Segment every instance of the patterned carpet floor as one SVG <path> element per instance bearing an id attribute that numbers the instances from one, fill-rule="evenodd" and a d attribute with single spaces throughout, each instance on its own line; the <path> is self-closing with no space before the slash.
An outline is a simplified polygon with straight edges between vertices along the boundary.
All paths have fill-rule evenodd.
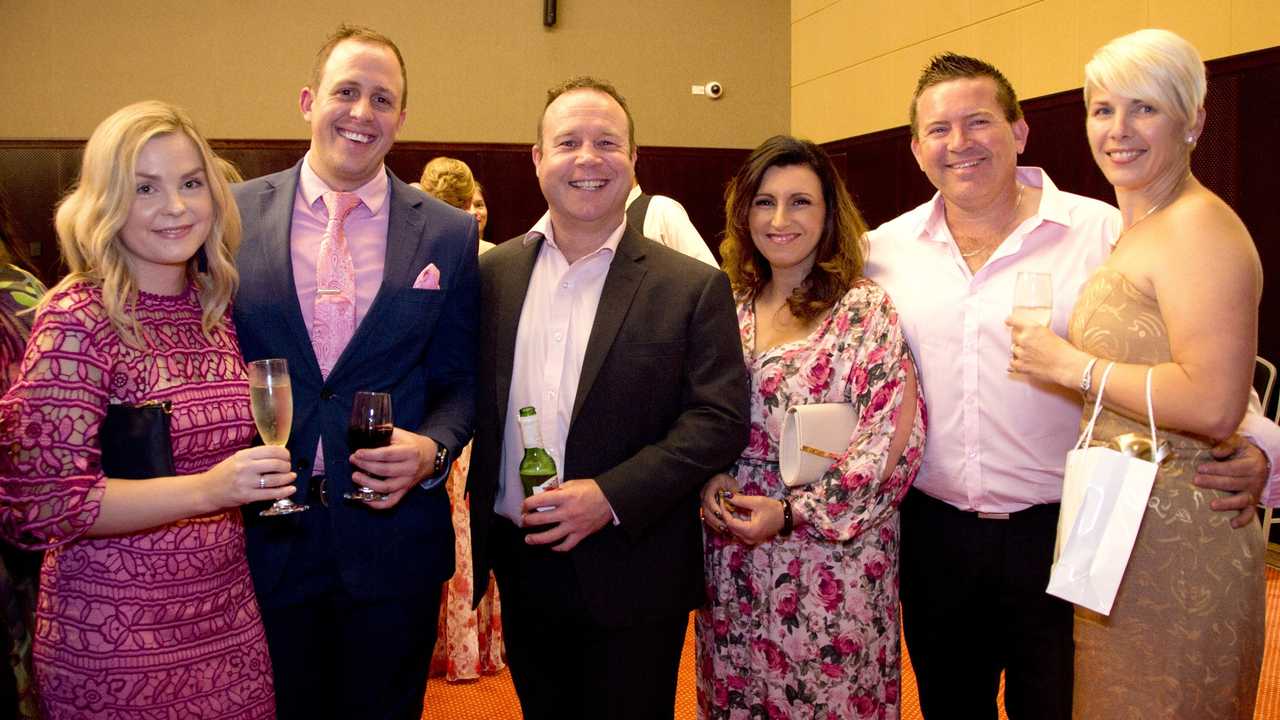
<path id="1" fill-rule="evenodd" d="M 473 682 L 451 684 L 435 678 L 429 682 L 423 720 L 520 720 L 519 706 L 508 672 L 485 677 Z M 1265 652 L 1255 720 L 1280 720 L 1280 572 L 1273 568 L 1267 568 L 1267 615 Z M 691 622 L 682 658 L 674 717 L 678 720 L 694 720 L 696 713 L 693 631 Z M 914 676 L 904 647 L 901 720 L 922 720 Z M 1000 719 L 1007 717 L 1001 709 Z"/>

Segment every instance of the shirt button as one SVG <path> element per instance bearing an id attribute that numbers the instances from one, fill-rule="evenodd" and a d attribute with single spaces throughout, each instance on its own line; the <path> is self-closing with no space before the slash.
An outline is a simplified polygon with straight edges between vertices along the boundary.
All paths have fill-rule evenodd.
<path id="1" fill-rule="evenodd" d="M 571 284 L 568 282 L 562 282 L 561 284 L 561 288 L 566 289 L 570 288 Z"/>
<path id="2" fill-rule="evenodd" d="M 971 449 L 968 454 L 968 455 L 972 460 L 972 458 L 976 458 L 978 453 L 976 449 Z"/>
<path id="3" fill-rule="evenodd" d="M 329 389 L 323 389 L 319 395 L 320 399 L 326 401 L 332 399 L 334 396 L 334 392 Z"/>
<path id="4" fill-rule="evenodd" d="M 563 339 L 563 333 L 557 331 L 553 335 L 555 341 L 560 343 Z"/>

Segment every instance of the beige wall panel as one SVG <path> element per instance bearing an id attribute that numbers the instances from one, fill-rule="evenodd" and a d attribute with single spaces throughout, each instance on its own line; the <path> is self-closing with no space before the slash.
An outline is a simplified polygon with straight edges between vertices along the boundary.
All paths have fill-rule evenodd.
<path id="1" fill-rule="evenodd" d="M 1018 9 L 1035 5 L 1044 0 L 970 0 L 970 13 L 972 21 L 976 22 L 992 18 Z"/>
<path id="2" fill-rule="evenodd" d="M 820 143 L 885 127 L 890 115 L 882 92 L 884 87 L 876 78 L 877 69 L 869 64 L 855 66 L 797 87 L 793 89 L 796 121 L 793 125 L 793 133 Z"/>
<path id="3" fill-rule="evenodd" d="M 1233 0 L 1148 0 L 1149 9 L 1147 26 L 1166 29 L 1177 33 L 1196 46 L 1203 58 L 1221 57 L 1231 54 L 1231 15 L 1230 6 Z M 1272 3 L 1273 12 L 1280 13 L 1280 3 Z"/>
<path id="4" fill-rule="evenodd" d="M 822 9 L 834 4 L 840 0 L 791 0 L 790 4 L 791 14 L 791 21 L 795 22 Z"/>
<path id="5" fill-rule="evenodd" d="M 1280 45 L 1280 7 L 1275 0 L 1231 0 L 1231 55 Z"/>
<path id="6" fill-rule="evenodd" d="M 926 37 L 923 27 L 917 22 L 904 20 L 901 14 L 886 11 L 883 5 L 862 0 L 842 0 L 792 24 L 792 86 L 878 58 Z"/>
<path id="7" fill-rule="evenodd" d="M 1113 0 L 1078 0 L 1076 10 L 1081 18 L 1078 37 L 1079 47 L 1079 57 L 1083 58 L 1081 68 L 1099 47 L 1116 37 L 1148 25 L 1147 2 L 1117 2 Z M 1081 83 L 1077 80 L 1076 87 Z"/>
<path id="8" fill-rule="evenodd" d="M 1023 60 L 1023 47 L 1020 24 L 1017 13 L 1005 13 L 985 20 L 967 29 L 970 33 L 976 46 L 973 50 L 973 54 L 991 63 L 1001 70 L 1015 87 L 1019 88 L 1026 77 L 1025 66 Z"/>
<path id="9" fill-rule="evenodd" d="M 1085 58 L 1079 49 L 1078 36 L 1081 19 L 1074 0 L 1047 0 L 1024 7 L 1015 14 L 1020 45 L 1020 76 L 1015 88 L 1021 98 L 1037 97 L 1080 85 Z"/>
<path id="10" fill-rule="evenodd" d="M 0 40 L 0 63 L 11 91 L 22 97 L 46 97 L 56 88 L 59 111 L 10 113 L 0 117 L 0 137 L 84 137 L 110 111 L 141 97 L 162 97 L 185 105 L 210 136 L 232 138 L 299 138 L 307 133 L 297 109 L 298 90 L 305 82 L 317 44 L 342 20 L 361 22 L 388 33 L 403 49 L 410 77 L 409 114 L 401 139 L 468 142 L 531 142 L 546 87 L 573 74 L 593 73 L 614 81 L 632 105 L 640 144 L 744 148 L 789 127 L 789 4 L 780 0 L 646 0 L 561 0 L 558 27 L 544 30 L 535 2 L 514 12 L 511 0 L 472 0 L 463 4 L 438 0 L 384 0 L 352 13 L 350 3 L 231 0 L 185 6 L 182 13 L 157 13 L 155 7 L 126 0 L 11 0 Z M 726 95 L 716 103 L 690 94 L 690 85 L 714 79 L 723 83 Z"/>
<path id="11" fill-rule="evenodd" d="M 922 31 L 918 37 L 912 38 L 913 42 L 922 41 L 949 33 L 970 24 L 979 18 L 973 16 L 968 3 L 951 0 L 917 0 L 910 5 L 910 14 L 899 14 L 896 22 L 912 27 L 917 27 Z"/>

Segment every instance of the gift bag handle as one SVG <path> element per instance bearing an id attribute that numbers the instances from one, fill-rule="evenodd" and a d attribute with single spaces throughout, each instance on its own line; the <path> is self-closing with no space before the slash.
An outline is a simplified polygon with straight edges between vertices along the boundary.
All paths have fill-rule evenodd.
<path id="1" fill-rule="evenodd" d="M 1102 399 L 1106 384 L 1110 374 L 1114 367 L 1115 362 L 1109 362 L 1104 370 L 1098 389 L 1094 407 L 1091 417 L 1086 427 L 1075 444 L 1074 449 L 1080 449 L 1086 447 L 1091 443 L 1095 424 L 1100 414 L 1102 407 Z"/>
<path id="2" fill-rule="evenodd" d="M 1115 362 L 1109 362 L 1104 370 L 1098 390 L 1092 415 L 1089 422 L 1079 438 L 1074 449 L 1088 447 L 1092 440 L 1094 427 L 1102 409 L 1103 395 L 1108 377 L 1114 367 Z M 1152 398 L 1152 376 L 1154 367 L 1149 367 L 1146 374 L 1145 383 L 1145 395 L 1148 423 L 1151 437 L 1152 459 L 1156 456 L 1158 445 Z"/>

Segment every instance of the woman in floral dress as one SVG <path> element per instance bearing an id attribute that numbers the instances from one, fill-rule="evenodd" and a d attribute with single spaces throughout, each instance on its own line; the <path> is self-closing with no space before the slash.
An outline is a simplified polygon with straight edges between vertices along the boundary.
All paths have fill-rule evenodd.
<path id="1" fill-rule="evenodd" d="M 129 106 L 106 118 L 87 142 L 78 187 L 59 205 L 56 220 L 60 249 L 71 273 L 42 298 L 18 377 L 0 402 L 0 536 L 24 547 L 49 548 L 42 564 L 34 647 L 36 679 L 42 713 L 47 720 L 90 718 L 224 718 L 264 720 L 275 716 L 270 659 L 246 561 L 240 505 L 292 494 L 288 452 L 273 446 L 248 447 L 253 436 L 247 377 L 228 309 L 238 278 L 232 259 L 239 242 L 238 213 L 225 181 L 213 168 L 213 155 L 183 111 L 153 100 Z M 105 477 L 97 435 L 109 404 L 134 404 L 169 403 L 175 476 L 130 480 Z"/>
<path id="2" fill-rule="evenodd" d="M 919 466 L 924 443 L 925 411 L 912 360 L 891 301 L 880 287 L 861 276 L 863 222 L 825 152 L 808 142 L 778 135 L 755 149 L 726 192 L 727 229 L 721 252 L 736 293 L 744 354 L 752 379 L 752 440 L 731 473 L 716 475 L 703 490 L 708 604 L 698 614 L 698 704 L 701 718 L 897 718 L 899 690 L 898 570 L 898 507 Z M 794 405 L 851 402 L 859 422 L 847 449 L 821 478 L 807 486 L 786 488 L 779 475 L 778 442 L 785 412 Z"/>

